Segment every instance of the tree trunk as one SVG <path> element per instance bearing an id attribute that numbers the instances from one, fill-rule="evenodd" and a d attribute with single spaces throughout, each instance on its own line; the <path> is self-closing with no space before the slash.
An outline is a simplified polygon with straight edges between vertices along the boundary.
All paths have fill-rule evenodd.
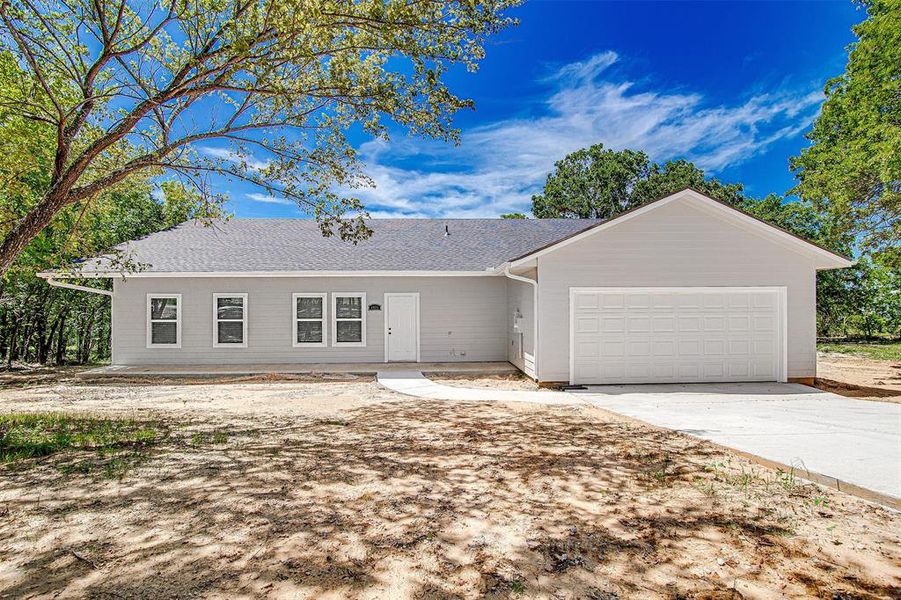
<path id="1" fill-rule="evenodd" d="M 49 331 L 42 337 L 41 342 L 40 355 L 42 360 L 38 361 L 43 365 L 49 363 L 50 354 L 54 340 L 56 336 L 57 328 L 63 324 L 63 318 L 61 313 L 54 321 Z"/>
<path id="2" fill-rule="evenodd" d="M 6 358 L 8 347 L 8 325 L 7 318 L 8 310 L 4 307 L 0 313 L 0 357 Z"/>
<path id="3" fill-rule="evenodd" d="M 47 354 L 46 350 L 47 346 L 46 316 L 43 311 L 38 315 L 35 330 L 35 354 L 36 362 L 43 365 L 47 363 Z"/>
<path id="4" fill-rule="evenodd" d="M 78 364 L 85 364 L 90 359 L 91 338 L 94 320 L 94 314 L 91 314 L 84 323 L 84 325 L 80 333 L 79 339 L 78 360 Z"/>
<path id="5" fill-rule="evenodd" d="M 16 359 L 17 341 L 17 337 L 19 326 L 19 321 L 15 319 L 9 339 L 9 347 L 7 357 L 7 366 L 8 368 L 12 366 L 12 362 Z"/>
<path id="6" fill-rule="evenodd" d="M 63 311 L 60 316 L 59 323 L 59 327 L 57 331 L 56 345 L 55 364 L 58 365 L 65 363 L 66 345 L 65 329 L 67 312 Z"/>
<path id="7" fill-rule="evenodd" d="M 5 274 L 18 256 L 30 241 L 36 237 L 45 226 L 49 224 L 57 212 L 67 204 L 66 194 L 57 194 L 46 197 L 9 231 L 0 245 L 0 275 Z"/>

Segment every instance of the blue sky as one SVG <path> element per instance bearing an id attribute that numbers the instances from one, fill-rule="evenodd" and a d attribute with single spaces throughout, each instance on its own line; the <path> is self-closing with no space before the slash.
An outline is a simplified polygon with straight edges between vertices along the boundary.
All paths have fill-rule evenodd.
<path id="1" fill-rule="evenodd" d="M 356 192 L 374 217 L 492 217 L 510 211 L 528 212 L 531 194 L 539 191 L 554 162 L 573 150 L 599 142 L 610 148 L 645 150 L 655 162 L 686 157 L 723 181 L 743 183 L 752 196 L 786 192 L 794 185 L 787 161 L 807 143 L 803 136 L 819 109 L 824 81 L 843 72 L 847 45 L 854 40 L 850 28 L 865 17 L 851 2 L 532 2 L 512 11 L 521 23 L 492 39 L 478 73 L 453 72 L 448 80 L 456 94 L 474 99 L 477 109 L 459 113 L 454 122 L 463 132 L 460 146 L 419 139 L 395 129 L 389 142 L 357 140 L 365 166 L 377 187 Z M 304 217 L 296 206 L 241 183 L 218 181 L 230 197 L 229 210 L 241 217 Z"/>

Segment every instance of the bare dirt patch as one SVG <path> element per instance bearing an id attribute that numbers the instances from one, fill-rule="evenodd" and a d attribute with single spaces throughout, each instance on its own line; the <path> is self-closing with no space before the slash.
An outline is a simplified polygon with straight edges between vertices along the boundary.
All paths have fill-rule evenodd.
<path id="1" fill-rule="evenodd" d="M 118 481 L 61 473 L 51 456 L 26 468 L 0 470 L 0 597 L 106 597 L 484 598 L 744 598 L 794 597 L 877 598 L 898 596 L 901 517 L 895 512 L 765 469 L 697 439 L 632 423 L 594 408 L 488 403 L 430 402 L 402 397 L 365 380 L 350 382 L 241 383 L 224 385 L 102 386 L 57 385 L 0 392 L 0 411 L 59 410 L 153 415 L 172 426 L 202 433 L 194 443 L 157 447 L 150 459 Z"/>
<path id="2" fill-rule="evenodd" d="M 892 401 L 901 401 L 901 362 L 895 361 L 874 359 L 857 356 L 834 353 L 817 353 L 817 372 L 818 386 L 829 391 L 843 395 L 854 397 L 880 399 Z"/>
<path id="3" fill-rule="evenodd" d="M 511 390 L 538 391 L 543 390 L 534 381 L 522 374 L 518 373 L 502 374 L 483 376 L 475 378 L 470 375 L 464 374 L 438 373 L 429 375 L 429 379 L 438 383 L 455 387 L 474 388 L 481 388 L 497 390 Z"/>

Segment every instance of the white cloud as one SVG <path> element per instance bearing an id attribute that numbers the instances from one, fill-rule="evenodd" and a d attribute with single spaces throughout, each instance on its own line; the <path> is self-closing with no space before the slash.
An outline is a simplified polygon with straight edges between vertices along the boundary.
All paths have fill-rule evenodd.
<path id="1" fill-rule="evenodd" d="M 293 205 L 296 204 L 287 198 L 259 193 L 249 193 L 244 196 L 250 200 L 257 202 L 284 205 Z"/>
<path id="2" fill-rule="evenodd" d="M 561 67 L 541 81 L 550 86 L 543 116 L 502 120 L 462 132 L 462 144 L 457 147 L 407 138 L 392 142 L 376 141 L 364 144 L 360 150 L 369 176 L 376 182 L 376 188 L 350 191 L 362 199 L 373 216 L 421 216 L 488 217 L 511 211 L 528 212 L 531 194 L 539 191 L 554 162 L 576 149 L 603 142 L 606 147 L 640 149 L 648 153 L 652 160 L 663 161 L 677 157 L 689 159 L 710 173 L 741 163 L 779 140 L 799 133 L 811 122 L 823 97 L 817 92 L 776 91 L 756 94 L 735 105 L 711 105 L 702 94 L 639 89 L 636 83 L 609 76 L 609 67 L 620 59 L 614 52 L 603 52 Z"/>
<path id="3" fill-rule="evenodd" d="M 233 163 L 245 163 L 248 169 L 255 171 L 262 171 L 272 164 L 268 161 L 259 159 L 249 153 L 241 153 L 233 149 L 204 146 L 201 149 L 202 153 L 212 158 L 222 160 Z"/>

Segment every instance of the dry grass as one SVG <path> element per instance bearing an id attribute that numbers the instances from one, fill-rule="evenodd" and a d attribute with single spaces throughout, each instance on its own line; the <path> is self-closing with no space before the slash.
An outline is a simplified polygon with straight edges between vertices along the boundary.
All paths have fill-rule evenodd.
<path id="1" fill-rule="evenodd" d="M 0 480 L 0 597 L 130 597 L 465 598 L 488 597 L 565 598 L 898 597 L 901 518 L 892 512 L 755 465 L 698 440 L 641 426 L 592 408 L 419 401 L 392 394 L 367 381 L 358 382 L 136 387 L 54 387 L 0 394 L 0 410 L 102 411 L 170 421 L 174 429 L 191 432 L 190 443 L 162 445 L 150 460 L 118 481 L 58 471 L 53 455 L 29 471 L 4 471 Z"/>

